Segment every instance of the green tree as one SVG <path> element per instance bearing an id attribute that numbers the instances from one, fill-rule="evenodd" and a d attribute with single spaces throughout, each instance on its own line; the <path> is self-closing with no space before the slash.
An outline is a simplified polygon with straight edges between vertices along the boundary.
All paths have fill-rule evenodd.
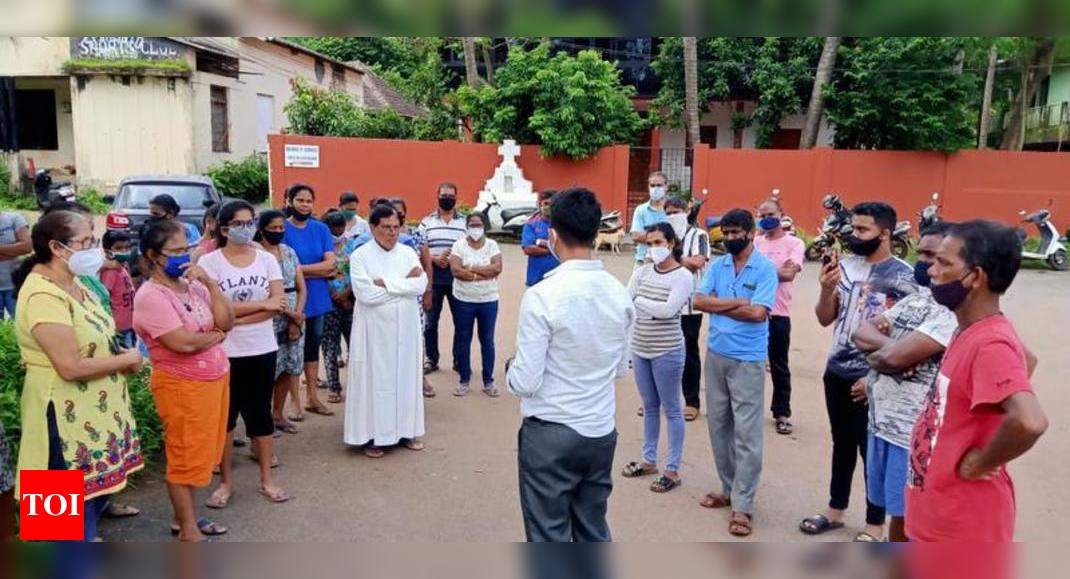
<path id="1" fill-rule="evenodd" d="M 755 110 L 749 115 L 738 115 L 732 122 L 735 129 L 756 124 L 757 147 L 767 147 L 784 116 L 801 112 L 807 102 L 822 44 L 821 38 L 813 37 L 713 37 L 698 39 L 698 98 L 701 110 L 708 111 L 711 102 L 743 99 L 755 101 Z M 658 109 L 664 111 L 658 122 L 668 126 L 681 127 L 685 96 L 684 58 L 682 38 L 670 37 L 663 40 L 659 52 L 652 65 L 662 82 L 662 86 L 654 102 Z"/>
<path id="2" fill-rule="evenodd" d="M 974 144 L 981 91 L 981 77 L 973 71 L 963 72 L 962 65 L 970 39 L 925 37 L 873 38 L 847 38 L 841 47 L 832 83 L 826 87 L 826 116 L 835 129 L 835 147 L 840 148 L 952 151 L 970 147 Z"/>
<path id="3" fill-rule="evenodd" d="M 283 106 L 289 125 L 289 132 L 302 135 L 400 139 L 428 138 L 436 134 L 428 119 L 409 119 L 390 109 L 371 111 L 361 109 L 353 98 L 346 92 L 319 89 L 301 81 L 294 81 L 293 86 L 293 97 Z"/>
<path id="4" fill-rule="evenodd" d="M 496 86 L 461 87 L 458 92 L 461 111 L 471 119 L 474 134 L 482 141 L 495 142 L 510 138 L 525 144 L 540 144 L 542 155 L 563 155 L 573 158 L 586 158 L 608 145 L 630 142 L 644 123 L 629 100 L 635 89 L 620 83 L 620 73 L 614 63 L 603 60 L 596 51 L 583 51 L 574 56 L 562 52 L 551 56 L 548 44 L 540 44 L 532 48 L 513 46 L 505 64 L 495 71 Z"/>

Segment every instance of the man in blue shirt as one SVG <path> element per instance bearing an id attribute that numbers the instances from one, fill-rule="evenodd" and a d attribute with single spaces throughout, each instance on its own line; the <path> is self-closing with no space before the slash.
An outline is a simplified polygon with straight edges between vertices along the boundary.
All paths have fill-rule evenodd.
<path id="1" fill-rule="evenodd" d="M 638 205 L 633 214 L 630 236 L 636 244 L 636 266 L 641 265 L 645 260 L 647 248 L 646 242 L 646 231 L 649 226 L 667 221 L 665 206 L 667 191 L 667 176 L 663 173 L 658 171 L 651 174 L 648 179 L 649 201 Z"/>
<path id="2" fill-rule="evenodd" d="M 560 262 L 549 250 L 549 207 L 556 190 L 544 190 L 539 193 L 538 198 L 540 209 L 523 225 L 521 241 L 522 249 L 528 258 L 526 281 L 526 286 L 530 287 L 542 280 L 544 275 L 558 266 Z"/>
<path id="3" fill-rule="evenodd" d="M 734 209 L 723 216 L 721 225 L 728 253 L 712 263 L 694 299 L 694 309 L 710 313 L 709 338 L 705 369 L 707 392 L 707 419 L 716 468 L 723 486 L 722 493 L 710 492 L 701 503 L 706 508 L 732 508 L 729 531 L 734 536 L 748 536 L 752 531 L 753 502 L 762 466 L 764 385 L 768 343 L 768 318 L 775 301 L 778 278 L 775 265 L 754 249 L 754 218 L 747 210 Z"/>

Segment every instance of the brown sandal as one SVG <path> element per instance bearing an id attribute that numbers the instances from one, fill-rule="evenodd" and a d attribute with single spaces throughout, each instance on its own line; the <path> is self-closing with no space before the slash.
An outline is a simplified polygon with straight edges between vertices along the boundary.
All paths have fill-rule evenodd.
<path id="1" fill-rule="evenodd" d="M 305 411 L 323 416 L 333 416 L 334 412 L 322 406 L 306 406 Z"/>
<path id="2" fill-rule="evenodd" d="M 332 393 L 328 395 L 327 400 L 328 403 L 336 404 L 341 403 L 345 401 L 345 399 L 343 395 L 339 393 Z"/>
<path id="3" fill-rule="evenodd" d="M 711 509 L 717 509 L 726 508 L 731 505 L 731 501 L 729 497 L 711 492 L 706 495 L 700 503 L 700 506 Z"/>
<path id="4" fill-rule="evenodd" d="M 381 458 L 385 455 L 385 452 L 379 447 L 372 445 L 366 445 L 363 450 L 364 453 L 367 457 L 376 459 Z"/>
<path id="5" fill-rule="evenodd" d="M 728 530 L 731 535 L 739 537 L 748 537 L 752 532 L 752 520 L 751 516 L 745 513 L 737 512 L 733 512 L 729 524 Z"/>
<path id="6" fill-rule="evenodd" d="M 699 409 L 694 407 L 686 406 L 683 411 L 683 414 L 685 421 L 690 422 L 695 420 L 699 417 L 700 413 Z"/>

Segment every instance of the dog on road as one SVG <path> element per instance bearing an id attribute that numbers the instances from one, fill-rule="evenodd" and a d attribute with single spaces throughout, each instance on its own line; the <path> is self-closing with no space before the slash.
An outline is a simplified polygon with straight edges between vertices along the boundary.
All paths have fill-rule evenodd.
<path id="1" fill-rule="evenodd" d="M 617 229 L 613 231 L 599 232 L 595 242 L 594 249 L 596 253 L 604 246 L 608 245 L 610 250 L 614 253 L 621 254 L 621 247 L 624 237 L 623 229 Z"/>

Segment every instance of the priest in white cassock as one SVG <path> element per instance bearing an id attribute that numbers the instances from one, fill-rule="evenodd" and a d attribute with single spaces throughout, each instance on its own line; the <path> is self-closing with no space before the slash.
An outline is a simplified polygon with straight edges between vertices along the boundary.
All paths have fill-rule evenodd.
<path id="1" fill-rule="evenodd" d="M 388 205 L 378 205 L 372 211 L 369 221 L 374 242 L 366 243 L 354 252 L 350 259 L 350 273 L 356 304 L 350 343 L 344 434 L 345 444 L 363 446 L 366 456 L 377 458 L 383 455 L 382 447 L 401 443 L 411 450 L 422 450 L 423 444 L 418 438 L 425 433 L 422 388 L 422 336 L 418 297 L 425 292 L 428 280 L 416 253 L 397 242 L 401 225 L 396 209 Z"/>

